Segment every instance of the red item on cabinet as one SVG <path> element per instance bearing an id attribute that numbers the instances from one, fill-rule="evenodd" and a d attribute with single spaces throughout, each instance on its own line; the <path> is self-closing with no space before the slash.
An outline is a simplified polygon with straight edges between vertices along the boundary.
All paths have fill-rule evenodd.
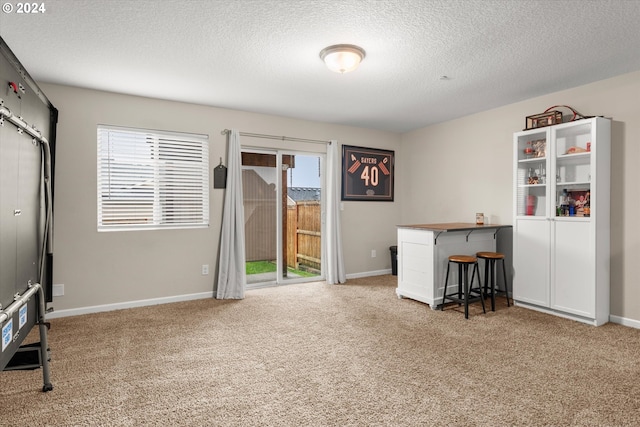
<path id="1" fill-rule="evenodd" d="M 535 209 L 536 196 L 528 195 L 526 199 L 526 215 L 534 215 Z"/>

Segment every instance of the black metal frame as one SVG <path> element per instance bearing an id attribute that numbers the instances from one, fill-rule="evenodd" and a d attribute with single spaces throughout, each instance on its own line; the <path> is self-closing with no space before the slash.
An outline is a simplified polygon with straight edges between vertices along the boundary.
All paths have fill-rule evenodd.
<path id="1" fill-rule="evenodd" d="M 495 298 L 499 290 L 496 290 L 496 261 L 502 261 L 502 265 L 504 282 L 507 305 L 509 308 L 510 304 L 509 299 L 510 299 L 504 258 L 490 258 L 479 256 L 477 257 L 485 260 L 484 271 L 484 294 L 487 296 L 490 288 L 491 304 L 491 310 L 495 312 Z M 491 277 L 489 281 L 489 273 Z"/>
<path id="2" fill-rule="evenodd" d="M 473 262 L 462 262 L 449 260 L 447 266 L 447 270 L 442 302 L 440 308 L 443 312 L 447 300 L 451 300 L 453 302 L 457 302 L 459 306 L 464 305 L 465 320 L 469 318 L 469 304 L 478 300 L 482 302 L 483 313 L 486 313 L 484 301 L 485 296 L 482 290 L 482 285 L 478 268 L 478 264 L 477 260 Z M 451 262 L 458 264 L 458 290 L 456 294 L 447 294 L 448 281 Z M 468 272 L 469 267 L 472 263 L 474 265 L 471 281 L 469 281 Z M 477 272 L 478 278 L 478 288 L 473 289 L 472 284 Z M 479 294 L 478 296 L 470 297 L 471 292 Z M 464 294 L 462 291 L 462 286 L 464 286 Z"/>

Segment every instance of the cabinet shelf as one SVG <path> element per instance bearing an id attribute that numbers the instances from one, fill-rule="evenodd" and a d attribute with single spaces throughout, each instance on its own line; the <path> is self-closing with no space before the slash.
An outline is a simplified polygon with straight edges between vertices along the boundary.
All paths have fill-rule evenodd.
<path id="1" fill-rule="evenodd" d="M 542 188 L 546 187 L 546 184 L 521 184 L 517 186 L 521 188 Z"/>
<path id="2" fill-rule="evenodd" d="M 580 222 L 589 222 L 592 217 L 578 216 L 555 216 L 548 218 L 543 216 L 533 215 L 516 215 L 516 220 L 523 220 L 546 221 L 557 221 Z"/>
<path id="3" fill-rule="evenodd" d="M 588 160 L 586 158 L 590 157 L 591 152 L 579 152 L 581 153 L 562 154 L 557 156 L 558 161 L 559 160 L 565 160 L 570 159 L 581 160 L 579 159 Z"/>
<path id="4" fill-rule="evenodd" d="M 567 166 L 572 165 L 586 165 L 590 163 L 591 159 L 591 155 L 590 151 L 585 153 L 567 154 L 557 156 L 556 161 L 558 165 L 563 165 Z"/>
<path id="5" fill-rule="evenodd" d="M 561 221 L 580 222 L 589 222 L 591 219 L 591 217 L 579 216 L 556 216 L 551 220 L 556 221 Z"/>
<path id="6" fill-rule="evenodd" d="M 577 189 L 577 187 L 585 187 L 587 190 L 590 186 L 591 182 L 589 181 L 561 181 L 563 182 L 558 182 L 556 183 L 556 187 L 572 187 L 573 189 Z"/>
<path id="7" fill-rule="evenodd" d="M 518 160 L 518 163 L 524 163 L 526 164 L 531 163 L 535 163 L 546 162 L 546 157 L 533 157 L 535 158 L 530 158 L 522 159 Z"/>

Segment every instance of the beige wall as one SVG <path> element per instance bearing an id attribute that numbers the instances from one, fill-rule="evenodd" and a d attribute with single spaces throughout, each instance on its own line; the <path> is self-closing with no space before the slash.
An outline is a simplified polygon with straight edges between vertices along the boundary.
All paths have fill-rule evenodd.
<path id="1" fill-rule="evenodd" d="M 215 275 L 201 276 L 201 264 L 209 264 L 215 272 L 224 191 L 211 188 L 211 225 L 208 229 L 97 233 L 96 228 L 96 124 L 105 124 L 204 133 L 210 136 L 212 167 L 217 164 L 219 157 L 226 159 L 226 138 L 219 133 L 223 128 L 236 128 L 242 131 L 316 139 L 336 139 L 342 144 L 396 150 L 396 202 L 345 202 L 342 221 L 346 270 L 351 276 L 390 269 L 388 247 L 396 242 L 395 226 L 399 224 L 448 221 L 474 221 L 475 212 L 484 212 L 493 223 L 512 224 L 512 135 L 523 128 L 525 116 L 540 112 L 554 104 L 567 104 L 588 115 L 602 115 L 614 119 L 612 144 L 611 315 L 640 323 L 639 289 L 633 265 L 640 254 L 640 230 L 634 214 L 639 211 L 636 183 L 640 182 L 640 169 L 634 164 L 640 157 L 640 71 L 572 89 L 502 107 L 401 135 L 385 132 L 321 123 L 46 84 L 41 87 L 60 112 L 56 172 L 54 283 L 65 284 L 65 296 L 55 298 L 53 306 L 58 310 L 71 309 L 141 300 L 211 292 Z M 251 145 L 272 144 L 267 140 L 254 140 Z M 291 149 L 306 148 L 291 142 Z M 371 249 L 377 250 L 378 257 L 371 258 Z"/>
<path id="2" fill-rule="evenodd" d="M 65 284 L 65 296 L 54 298 L 53 307 L 59 311 L 149 299 L 207 293 L 213 290 L 224 190 L 211 188 L 210 227 L 206 229 L 111 232 L 97 232 L 96 145 L 96 125 L 104 124 L 209 134 L 211 167 L 218 165 L 220 156 L 226 161 L 226 137 L 220 134 L 222 129 L 235 128 L 241 131 L 323 140 L 336 139 L 342 144 L 365 146 L 392 150 L 398 147 L 400 136 L 393 133 L 291 119 L 286 118 L 102 92 L 42 83 L 41 88 L 59 111 L 57 142 L 54 235 L 54 284 Z M 345 202 L 342 216 L 346 273 L 353 275 L 390 269 L 389 246 L 395 244 L 395 225 L 400 215 L 400 202 Z M 244 143 L 255 145 L 271 145 L 269 140 L 243 139 Z M 309 149 L 308 145 L 274 141 L 293 149 Z M 212 274 L 202 277 L 200 267 L 208 263 Z M 378 256 L 371 259 L 371 249 L 376 249 Z"/>
<path id="3" fill-rule="evenodd" d="M 453 221 L 473 222 L 475 212 L 485 212 L 493 223 L 512 224 L 512 147 L 513 133 L 523 129 L 526 115 L 538 113 L 553 105 L 569 105 L 586 115 L 601 115 L 612 119 L 611 268 L 611 315 L 640 322 L 640 289 L 636 263 L 640 257 L 640 224 L 637 220 L 640 204 L 637 187 L 640 182 L 640 169 L 637 164 L 640 157 L 640 71 L 572 89 L 502 107 L 411 132 L 403 135 L 400 154 L 396 162 L 399 173 L 397 187 L 401 192 L 402 208 L 401 223 Z"/>

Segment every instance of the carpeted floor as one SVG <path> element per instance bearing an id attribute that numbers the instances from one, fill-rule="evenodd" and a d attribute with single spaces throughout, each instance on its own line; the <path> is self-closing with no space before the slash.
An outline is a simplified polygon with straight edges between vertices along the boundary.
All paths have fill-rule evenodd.
<path id="1" fill-rule="evenodd" d="M 42 394 L 42 370 L 0 373 L 0 426 L 489 426 L 640 426 L 640 330 L 607 323 L 599 328 L 501 303 L 496 312 L 484 315 L 475 308 L 467 321 L 457 307 L 441 312 L 409 299 L 398 299 L 395 294 L 396 278 L 391 275 L 351 280 L 344 285 L 304 284 L 250 291 L 242 301 L 202 300 L 51 320 L 49 339 L 52 352 L 51 372 L 54 391 Z"/>

